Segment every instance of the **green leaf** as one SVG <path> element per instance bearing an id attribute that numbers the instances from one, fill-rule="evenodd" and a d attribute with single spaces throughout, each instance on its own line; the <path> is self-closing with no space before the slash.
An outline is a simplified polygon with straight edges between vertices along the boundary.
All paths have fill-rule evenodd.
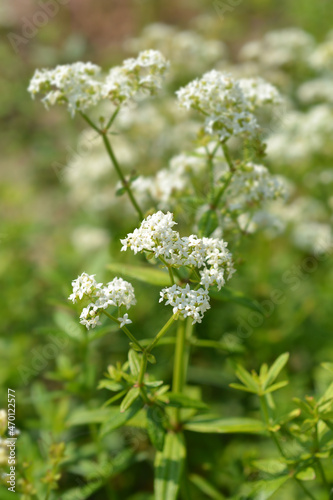
<path id="1" fill-rule="evenodd" d="M 105 389 L 109 390 L 113 392 L 116 392 L 123 389 L 124 387 L 125 386 L 121 383 L 116 382 L 112 380 L 107 379 L 103 379 L 99 382 L 98 387 L 98 389 Z"/>
<path id="2" fill-rule="evenodd" d="M 210 295 L 213 299 L 225 302 L 232 302 L 247 308 L 253 310 L 262 314 L 262 311 L 256 302 L 246 296 L 240 292 L 234 290 L 227 287 L 223 287 L 220 291 L 214 290 L 210 290 Z"/>
<path id="3" fill-rule="evenodd" d="M 252 483 L 249 483 L 244 486 L 244 490 L 242 492 L 244 496 L 249 497 L 253 500 L 267 500 L 273 496 L 288 480 L 290 477 L 289 475 L 285 475 L 271 480 L 263 480 Z"/>
<path id="4" fill-rule="evenodd" d="M 229 387 L 239 390 L 247 392 L 254 393 L 256 394 L 257 392 L 256 390 L 250 389 L 250 388 L 240 384 L 236 383 L 231 383 L 230 382 Z"/>
<path id="5" fill-rule="evenodd" d="M 276 421 L 280 426 L 285 424 L 296 418 L 300 416 L 301 412 L 301 410 L 302 409 L 298 408 L 286 414 L 284 414 L 278 417 Z"/>
<path id="6" fill-rule="evenodd" d="M 235 373 L 238 378 L 242 381 L 244 385 L 250 389 L 251 389 L 251 392 L 258 393 L 260 389 L 258 384 L 247 370 L 240 365 L 237 365 L 237 367 Z"/>
<path id="7" fill-rule="evenodd" d="M 103 480 L 99 481 L 95 481 L 84 485 L 85 486 L 73 488 L 62 494 L 61 497 L 62 500 L 87 500 L 97 491 L 104 485 L 104 481 Z"/>
<path id="8" fill-rule="evenodd" d="M 261 471 L 271 475 L 280 475 L 284 472 L 288 473 L 288 469 L 286 465 L 282 460 L 278 459 L 263 459 L 261 460 L 256 460 L 252 463 L 254 467 Z"/>
<path id="9" fill-rule="evenodd" d="M 154 355 L 150 353 L 148 353 L 147 356 L 147 361 L 152 364 L 156 364 L 156 359 Z"/>
<path id="10" fill-rule="evenodd" d="M 232 342 L 225 341 L 222 339 L 219 341 L 210 340 L 202 339 L 195 338 L 193 337 L 189 340 L 191 344 L 197 347 L 210 348 L 225 351 L 229 353 L 241 353 L 245 350 L 244 346 L 238 343 L 235 335 L 231 337 Z M 173 343 L 175 342 L 175 338 L 173 338 Z"/>
<path id="11" fill-rule="evenodd" d="M 140 388 L 136 387 L 132 387 L 128 392 L 122 401 L 120 407 L 120 412 L 122 413 L 129 409 L 137 398 L 139 397 L 140 393 Z"/>
<path id="12" fill-rule="evenodd" d="M 265 426 L 261 421 L 248 418 L 231 418 L 225 419 L 221 418 L 201 417 L 196 417 L 189 421 L 184 425 L 185 429 L 193 432 L 210 433 L 222 433 L 226 434 L 235 433 L 246 433 L 263 435 L 267 434 Z"/>
<path id="13" fill-rule="evenodd" d="M 308 468 L 302 471 L 299 472 L 294 476 L 298 479 L 302 481 L 308 481 L 315 480 L 316 478 L 316 474 L 313 468 L 312 467 L 308 467 Z"/>
<path id="14" fill-rule="evenodd" d="M 154 489 L 155 491 L 155 500 L 177 500 L 186 454 L 186 448 L 183 433 L 178 433 L 168 432 L 166 436 L 163 451 L 157 452 L 154 465 L 155 471 Z"/>
<path id="15" fill-rule="evenodd" d="M 270 386 L 269 388 L 265 390 L 263 394 L 267 394 L 275 391 L 279 389 L 284 387 L 289 384 L 289 381 L 283 381 L 279 382 Z"/>
<path id="16" fill-rule="evenodd" d="M 135 351 L 131 348 L 128 353 L 128 357 L 131 374 L 136 377 L 138 377 L 139 373 L 140 373 L 141 359 L 140 355 Z"/>
<path id="17" fill-rule="evenodd" d="M 151 266 L 135 266 L 119 263 L 112 263 L 107 265 L 107 268 L 111 271 L 117 274 L 131 278 L 147 283 L 158 286 L 170 286 L 170 278 L 168 273 L 162 270 L 155 268 Z"/>
<path id="18" fill-rule="evenodd" d="M 92 409 L 88 409 L 84 408 L 79 408 L 73 411 L 71 415 L 66 424 L 69 426 L 82 425 L 93 423 L 102 423 L 109 419 L 118 412 L 115 408 L 106 408 Z"/>
<path id="19" fill-rule="evenodd" d="M 162 451 L 163 449 L 166 431 L 162 423 L 166 420 L 166 416 L 163 410 L 157 406 L 150 406 L 147 411 L 147 431 L 150 439 L 153 445 L 158 451 Z"/>
<path id="20" fill-rule="evenodd" d="M 178 408 L 185 408 L 204 409 L 208 408 L 206 404 L 202 401 L 191 398 L 182 393 L 168 392 L 163 397 L 164 401 L 170 406 Z"/>
<path id="21" fill-rule="evenodd" d="M 333 372 L 333 363 L 325 362 L 321 364 L 322 367 L 327 370 L 331 372 L 332 374 Z"/>
<path id="22" fill-rule="evenodd" d="M 199 236 L 203 237 L 204 236 L 210 236 L 218 226 L 219 224 L 217 214 L 215 210 L 210 209 L 205 212 L 204 213 L 201 217 L 198 224 L 199 232 Z"/>
<path id="23" fill-rule="evenodd" d="M 127 190 L 123 187 L 119 187 L 121 188 L 117 189 L 115 194 L 117 195 L 115 196 L 122 196 L 126 191 Z"/>
<path id="24" fill-rule="evenodd" d="M 331 383 L 329 387 L 327 389 L 322 397 L 318 402 L 320 404 L 321 404 L 330 399 L 333 397 L 333 383 Z"/>
<path id="25" fill-rule="evenodd" d="M 204 478 L 196 474 L 191 474 L 189 478 L 192 483 L 203 493 L 210 498 L 214 500 L 225 500 L 225 496 L 218 492 L 219 491 Z"/>
<path id="26" fill-rule="evenodd" d="M 72 339 L 77 341 L 82 342 L 85 338 L 82 327 L 78 323 L 78 321 L 75 321 L 71 315 L 65 312 L 58 311 L 52 316 L 55 322 L 62 332 L 66 333 L 66 335 Z"/>
<path id="27" fill-rule="evenodd" d="M 135 416 L 143 406 L 143 403 L 141 399 L 136 399 L 130 408 L 129 408 L 122 413 L 120 412 L 120 408 L 116 406 L 117 410 L 117 413 L 113 414 L 111 418 L 104 422 L 101 428 L 101 436 L 105 436 L 107 434 L 120 427 Z"/>
<path id="28" fill-rule="evenodd" d="M 289 357 L 289 353 L 285 353 L 281 355 L 280 355 L 273 364 L 268 371 L 267 376 L 263 384 L 263 389 L 265 389 L 271 385 L 275 380 L 288 361 Z"/>

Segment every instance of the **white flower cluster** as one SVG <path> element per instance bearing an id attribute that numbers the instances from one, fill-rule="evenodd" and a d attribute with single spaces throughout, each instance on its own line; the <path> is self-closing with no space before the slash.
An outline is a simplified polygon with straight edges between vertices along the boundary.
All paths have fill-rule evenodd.
<path id="1" fill-rule="evenodd" d="M 191 289 L 188 284 L 183 288 L 177 285 L 175 285 L 162 289 L 160 293 L 161 296 L 160 301 L 166 300 L 165 305 L 172 305 L 174 314 L 180 313 L 184 318 L 189 317 L 193 318 L 192 324 L 199 323 L 202 321 L 204 314 L 210 307 L 208 290 L 203 288 L 196 290 Z"/>
<path id="2" fill-rule="evenodd" d="M 129 248 L 136 253 L 145 251 L 153 254 L 156 258 L 161 257 L 167 265 L 173 267 L 188 266 L 199 270 L 200 283 L 205 288 L 189 293 L 188 289 L 177 288 L 164 289 L 162 296 L 165 296 L 164 292 L 169 293 L 168 300 L 175 299 L 169 303 L 178 308 L 181 300 L 185 300 L 184 305 L 191 306 L 188 310 L 195 319 L 193 306 L 197 304 L 198 319 L 207 307 L 209 300 L 208 291 L 209 287 L 216 285 L 219 290 L 235 271 L 233 267 L 232 256 L 227 249 L 227 243 L 216 238 L 198 238 L 195 234 L 188 237 L 180 237 L 179 233 L 173 230 L 173 226 L 177 223 L 173 222 L 173 214 L 160 211 L 149 216 L 142 222 L 140 227 L 135 229 L 133 233 L 128 234 L 126 239 L 121 240 L 123 246 L 121 250 L 125 251 Z"/>
<path id="3" fill-rule="evenodd" d="M 298 28 L 287 28 L 287 29 L 269 32 L 260 40 L 247 43 L 242 49 L 240 55 L 243 60 L 251 61 L 255 61 L 263 68 L 281 68 L 295 66 L 306 63 L 315 45 L 315 40 L 311 35 Z"/>
<path id="4" fill-rule="evenodd" d="M 310 60 L 311 66 L 317 70 L 322 70 L 326 71 L 328 70 L 333 71 L 333 31 L 331 31 L 327 34 L 326 39 L 323 43 L 319 44 L 312 54 Z"/>
<path id="5" fill-rule="evenodd" d="M 85 63 L 79 62 L 68 65 L 62 65 L 50 70 L 44 69 L 36 71 L 29 85 L 28 90 L 33 98 L 38 94 L 45 94 L 42 101 L 46 107 L 61 103 L 66 103 L 72 116 L 78 111 L 83 111 L 98 104 L 103 99 L 111 100 L 113 104 L 119 105 L 141 93 L 154 95 L 161 86 L 162 78 L 169 64 L 160 52 L 153 50 L 148 50 L 140 53 L 136 59 L 132 58 L 124 61 L 122 65 L 112 68 L 104 81 L 100 78 L 101 68 L 89 62 Z"/>
<path id="6" fill-rule="evenodd" d="M 73 292 L 68 298 L 74 303 L 87 297 L 91 302 L 82 311 L 80 318 L 80 323 L 86 326 L 87 328 L 94 327 L 99 324 L 100 310 L 106 309 L 110 306 L 120 307 L 125 306 L 127 310 L 136 303 L 133 285 L 121 278 L 115 278 L 104 286 L 102 283 L 97 283 L 94 276 L 84 273 L 76 279 L 72 281 Z M 121 323 L 121 327 L 125 324 L 129 324 L 128 314 L 122 318 L 118 318 Z"/>
<path id="7" fill-rule="evenodd" d="M 146 199 L 153 199 L 160 209 L 171 207 L 174 200 L 174 194 L 180 191 L 183 195 L 191 185 L 191 177 L 193 174 L 197 175 L 203 172 L 206 166 L 206 159 L 186 154 L 181 154 L 172 158 L 169 164 L 169 168 L 164 168 L 158 171 L 156 176 L 139 176 L 131 185 L 133 190 L 144 203 Z"/>
<path id="8" fill-rule="evenodd" d="M 103 97 L 109 99 L 117 105 L 119 105 L 133 98 L 138 94 L 147 94 L 154 95 L 161 88 L 162 78 L 168 67 L 168 63 L 164 57 L 159 51 L 153 50 L 147 50 L 139 54 L 138 58 L 133 58 L 125 60 L 122 65 L 112 68 L 106 78 L 102 93 Z"/>
<path id="9" fill-rule="evenodd" d="M 282 103 L 281 97 L 276 87 L 261 78 L 242 78 L 237 81 L 245 97 L 253 111 L 260 107 L 271 104 L 272 105 L 278 105 Z"/>
<path id="10" fill-rule="evenodd" d="M 266 167 L 248 162 L 240 167 L 234 174 L 227 192 L 228 199 L 230 200 L 229 207 L 232 210 L 236 210 L 243 209 L 247 206 L 261 203 L 265 201 L 275 200 L 279 198 L 284 198 L 286 194 L 286 189 L 285 182 L 280 178 L 271 174 Z"/>
<path id="11" fill-rule="evenodd" d="M 267 156 L 278 164 L 293 161 L 304 165 L 312 161 L 314 155 L 320 155 L 330 158 L 333 150 L 332 146 L 333 124 L 333 110 L 325 104 L 322 104 L 311 107 L 308 112 L 293 111 L 289 112 L 284 118 L 282 127 L 269 137 L 267 143 Z"/>
<path id="12" fill-rule="evenodd" d="M 67 103 L 68 109 L 72 116 L 78 111 L 83 111 L 97 104 L 101 97 L 102 83 L 95 78 L 101 72 L 101 68 L 89 62 L 87 63 L 78 62 L 70 65 L 60 65 L 53 69 L 49 69 L 36 70 L 34 75 L 29 85 L 28 90 L 33 99 L 38 94 L 45 94 L 42 101 L 47 109 L 51 106 L 61 103 Z"/>
<path id="13" fill-rule="evenodd" d="M 199 111 L 205 115 L 205 131 L 209 134 L 213 135 L 217 134 L 221 140 L 225 140 L 232 136 L 243 135 L 254 135 L 258 128 L 258 123 L 253 113 L 256 108 L 265 104 L 270 103 L 275 104 L 279 102 L 279 98 L 278 91 L 271 85 L 260 79 L 250 79 L 236 80 L 229 75 L 215 70 L 213 70 L 203 75 L 202 79 L 197 79 L 191 82 L 186 86 L 177 91 L 178 100 L 181 106 L 187 109 L 191 108 Z"/>
<path id="14" fill-rule="evenodd" d="M 333 76 L 329 77 L 322 77 L 307 81 L 302 84 L 298 89 L 297 94 L 299 98 L 303 103 L 310 104 L 314 104 L 321 102 L 325 102 L 333 104 L 333 95 L 332 91 L 333 83 Z"/>

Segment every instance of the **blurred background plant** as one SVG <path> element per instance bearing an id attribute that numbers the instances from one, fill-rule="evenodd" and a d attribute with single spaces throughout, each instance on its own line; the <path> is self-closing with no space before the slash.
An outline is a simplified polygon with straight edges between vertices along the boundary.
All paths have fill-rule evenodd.
<path id="1" fill-rule="evenodd" d="M 105 390 L 94 390 L 108 365 L 127 358 L 127 339 L 106 326 L 108 334 L 88 338 L 66 301 L 71 279 L 85 270 L 111 280 L 117 271 L 105 269 L 113 261 L 119 262 L 119 238 L 135 227 L 135 218 L 123 196 L 115 198 L 116 181 L 98 139 L 87 131 L 83 121 L 69 119 L 64 111 L 56 107 L 46 114 L 42 106 L 31 101 L 26 89 L 35 68 L 84 60 L 108 67 L 146 48 L 159 48 L 172 63 L 164 95 L 154 101 L 143 102 L 135 114 L 129 109 L 119 120 L 115 148 L 129 175 L 150 176 L 170 165 L 170 160 L 184 151 L 194 151 L 198 118 L 179 109 L 173 91 L 214 67 L 240 77 L 261 76 L 278 87 L 285 101 L 274 116 L 264 116 L 268 141 L 265 162 L 275 174 L 290 178 L 288 204 L 276 204 L 245 225 L 248 236 L 242 240 L 233 288 L 258 301 L 263 310 L 259 315 L 237 303 L 217 303 L 198 330 L 198 337 L 221 342 L 220 353 L 194 347 L 188 375 L 189 385 L 202 384 L 202 398 L 223 416 L 257 416 L 260 407 L 251 393 L 239 393 L 230 389 L 236 360 L 251 370 L 274 360 L 281 352 L 290 351 L 288 368 L 290 384 L 276 395 L 276 404 L 282 413 L 290 411 L 289 399 L 306 395 L 320 398 L 333 378 L 331 372 L 321 369 L 320 362 L 332 360 L 331 312 L 332 182 L 332 127 L 333 39 L 330 33 L 333 7 L 331 2 L 247 0 L 240 3 L 224 1 L 83 1 L 53 2 L 53 15 L 42 9 L 42 2 L 0 2 L 2 72 L 0 78 L 1 160 L 1 227 L 0 231 L 2 322 L 0 375 L 4 408 L 7 386 L 16 390 L 20 475 L 27 500 L 39 483 L 38 499 L 59 485 L 60 491 L 72 489 L 73 499 L 89 480 L 96 487 L 77 498 L 148 498 L 152 491 L 151 464 L 153 451 L 145 431 L 131 428 L 110 434 L 101 442 L 97 430 L 101 416 L 87 425 L 84 420 L 67 423 L 77 408 L 98 408 L 109 396 Z M 193 498 L 256 498 L 256 492 L 239 492 L 238 486 L 247 480 L 260 479 L 254 461 L 272 456 L 273 446 L 265 438 L 206 435 L 203 439 L 189 433 L 190 465 L 194 478 Z M 138 332 L 154 331 L 169 314 L 152 301 L 147 285 L 136 281 L 136 290 L 142 304 L 133 315 Z M 171 376 L 168 347 L 159 356 L 157 377 L 168 381 Z M 274 498 L 303 498 L 302 491 L 287 483 Z M 154 188 L 163 202 L 163 178 Z M 202 478 L 218 486 L 214 494 Z M 2 487 L 0 496 L 5 500 L 10 494 Z M 179 199 L 179 214 L 185 207 Z M 123 262 L 132 263 L 132 259 L 126 255 Z M 278 291 L 281 299 L 271 300 Z M 120 209 L 127 217 L 119 218 Z"/>

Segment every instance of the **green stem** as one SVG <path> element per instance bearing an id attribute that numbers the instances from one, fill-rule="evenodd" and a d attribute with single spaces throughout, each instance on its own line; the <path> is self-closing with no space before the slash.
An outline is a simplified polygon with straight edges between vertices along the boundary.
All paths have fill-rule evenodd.
<path id="1" fill-rule="evenodd" d="M 109 140 L 106 134 L 107 130 L 109 129 L 116 117 L 119 111 L 119 108 L 117 108 L 108 123 L 105 129 L 101 129 L 96 126 L 88 116 L 81 112 L 81 115 L 88 124 L 102 137 L 104 145 L 116 171 L 121 181 L 123 187 L 127 192 L 133 206 L 137 212 L 141 221 L 144 217 L 143 214 L 134 196 L 129 184 L 126 180 L 123 174 L 119 164 L 116 158 Z"/>
<path id="2" fill-rule="evenodd" d="M 214 196 L 214 166 L 213 161 L 216 154 L 221 144 L 218 142 L 212 152 L 211 154 L 206 146 L 207 160 L 209 170 L 210 186 L 210 195 L 212 200 Z"/>
<path id="3" fill-rule="evenodd" d="M 178 315 L 176 314 L 172 315 L 167 322 L 157 334 L 154 339 L 151 343 L 146 349 L 146 352 L 149 354 L 159 341 L 165 334 L 171 326 L 176 319 Z"/>
<path id="4" fill-rule="evenodd" d="M 164 264 L 164 266 L 168 268 L 169 275 L 172 286 L 173 285 L 175 284 L 173 273 L 173 271 L 171 265 L 167 263 L 163 257 L 159 256 L 160 261 Z"/>
<path id="5" fill-rule="evenodd" d="M 140 388 L 143 384 L 144 376 L 146 371 L 147 365 L 147 357 L 146 352 L 143 352 L 141 360 L 139 376 L 138 377 L 138 385 Z"/>
<path id="6" fill-rule="evenodd" d="M 97 127 L 87 115 L 82 112 L 80 112 L 80 113 L 83 118 L 97 133 L 101 135 L 102 132 L 100 128 Z"/>
<path id="7" fill-rule="evenodd" d="M 127 192 L 131 201 L 133 206 L 137 212 L 141 221 L 144 218 L 143 213 L 140 208 L 133 194 L 129 184 L 126 180 L 123 174 L 119 164 L 115 156 L 109 140 L 105 133 L 102 137 L 104 144 L 110 158 L 121 181 L 123 187 Z"/>
<path id="8" fill-rule="evenodd" d="M 144 349 L 136 339 L 131 333 L 126 326 L 124 326 L 121 328 L 131 341 L 132 341 L 143 353 Z M 121 322 L 115 317 L 108 313 L 107 311 L 103 310 L 102 309 L 102 313 L 103 313 L 113 321 L 119 325 L 120 325 Z"/>
<path id="9" fill-rule="evenodd" d="M 141 361 L 139 374 L 137 384 L 140 390 L 140 393 L 142 398 L 145 403 L 149 402 L 144 385 L 144 377 L 146 372 L 147 364 L 147 353 L 143 351 Z"/>
<path id="10" fill-rule="evenodd" d="M 322 481 L 326 489 L 327 488 L 330 492 L 330 487 L 327 479 L 326 476 L 324 469 L 320 460 L 318 457 L 315 457 L 315 461 L 316 463 L 322 479 Z M 318 423 L 315 428 L 314 439 L 315 445 L 317 450 L 319 451 L 320 447 L 319 443 L 318 428 Z"/>
<path id="11" fill-rule="evenodd" d="M 230 171 L 233 172 L 236 170 L 231 157 L 227 144 L 224 142 L 222 143 L 222 147 L 224 154 L 225 158 L 229 167 Z"/>
<path id="12" fill-rule="evenodd" d="M 105 128 L 105 130 L 109 130 L 109 129 L 112 125 L 118 114 L 120 110 L 120 107 L 118 107 L 112 115 Z"/>
<path id="13" fill-rule="evenodd" d="M 190 318 L 188 318 L 184 321 L 180 321 L 178 325 L 176 343 L 174 361 L 174 366 L 173 383 L 172 390 L 177 393 L 183 393 L 186 382 L 189 357 L 189 342 L 192 334 L 193 328 L 191 321 L 193 320 Z M 180 422 L 180 409 L 176 408 L 174 412 L 175 420 L 177 424 Z"/>
<path id="14" fill-rule="evenodd" d="M 233 175 L 233 172 L 230 172 L 228 177 L 227 179 L 216 195 L 212 203 L 213 207 L 217 207 L 218 204 L 222 196 L 226 190 L 230 183 Z"/>
<path id="15" fill-rule="evenodd" d="M 173 379 L 173 386 L 172 388 L 174 392 L 181 393 L 184 387 L 184 353 L 186 337 L 185 321 L 183 320 L 178 322 L 175 352 L 174 362 Z"/>

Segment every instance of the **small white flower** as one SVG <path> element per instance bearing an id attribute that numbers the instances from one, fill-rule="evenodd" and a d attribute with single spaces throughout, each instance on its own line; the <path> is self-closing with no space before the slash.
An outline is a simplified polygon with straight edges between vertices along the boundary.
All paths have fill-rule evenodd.
<path id="1" fill-rule="evenodd" d="M 77 300 L 81 300 L 85 296 L 89 297 L 96 296 L 101 289 L 102 283 L 97 283 L 95 279 L 95 275 L 88 275 L 87 273 L 83 273 L 78 278 L 72 281 L 73 293 L 69 296 L 69 300 L 72 300 L 73 304 L 77 302 Z"/>
<path id="2" fill-rule="evenodd" d="M 133 322 L 128 318 L 128 314 L 126 312 L 123 317 L 116 318 L 120 321 L 120 328 L 123 328 L 125 325 L 130 324 Z"/>
<path id="3" fill-rule="evenodd" d="M 189 317 L 193 318 L 192 324 L 199 323 L 202 321 L 204 314 L 210 307 L 208 290 L 201 288 L 198 290 L 192 290 L 188 284 L 183 288 L 177 285 L 162 289 L 160 293 L 161 296 L 160 301 L 166 300 L 166 305 L 172 305 L 174 314 L 180 313 L 184 318 Z"/>

